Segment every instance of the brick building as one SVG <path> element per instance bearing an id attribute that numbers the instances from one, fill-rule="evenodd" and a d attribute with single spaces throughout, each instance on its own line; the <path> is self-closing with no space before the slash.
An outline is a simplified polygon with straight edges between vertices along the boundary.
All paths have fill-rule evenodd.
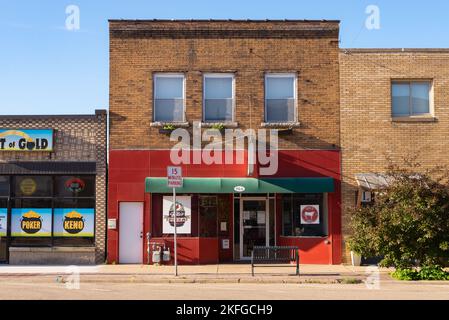
<path id="1" fill-rule="evenodd" d="M 446 151 L 449 145 L 446 138 L 449 134 L 449 114 L 447 106 L 449 101 L 449 49 L 350 49 L 340 51 L 341 132 L 342 162 L 342 203 L 343 210 L 363 201 L 370 201 L 369 196 L 363 199 L 364 191 L 374 191 L 383 178 L 378 176 L 386 170 L 388 156 L 395 164 L 403 164 L 403 158 L 416 155 L 418 160 L 424 168 L 439 165 L 449 165 Z M 343 233 L 348 235 L 347 224 L 349 215 L 343 214 Z"/>
<path id="2" fill-rule="evenodd" d="M 97 110 L 94 115 L 16 116 L 0 116 L 0 261 L 12 264 L 91 264 L 104 262 L 106 255 L 106 198 L 107 114 L 105 110 Z"/>
<path id="3" fill-rule="evenodd" d="M 108 211 L 110 222 L 108 233 L 108 262 L 139 263 L 150 261 L 145 235 L 150 236 L 150 248 L 154 243 L 172 250 L 172 226 L 179 221 L 171 215 L 170 189 L 166 186 L 167 166 L 172 165 L 170 150 L 176 143 L 164 132 L 184 127 L 191 135 L 197 126 L 204 133 L 209 127 L 224 129 L 279 129 L 279 168 L 274 174 L 264 175 L 260 160 L 253 165 L 245 142 L 243 162 L 230 164 L 181 164 L 185 184 L 178 192 L 183 216 L 180 229 L 178 254 L 180 263 L 212 263 L 247 259 L 253 245 L 296 245 L 300 247 L 302 263 L 338 264 L 341 260 L 340 187 L 340 123 L 338 21 L 220 21 L 110 20 L 110 133 Z M 306 210 L 313 221 L 301 216 Z M 190 149 L 190 157 L 199 145 Z"/>

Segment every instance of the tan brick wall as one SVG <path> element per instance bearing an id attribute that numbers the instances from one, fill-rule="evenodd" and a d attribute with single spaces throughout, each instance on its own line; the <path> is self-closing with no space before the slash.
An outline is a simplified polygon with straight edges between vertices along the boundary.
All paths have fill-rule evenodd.
<path id="1" fill-rule="evenodd" d="M 386 157 L 388 156 L 399 165 L 403 157 L 417 154 L 424 168 L 442 164 L 449 165 L 449 160 L 447 156 L 449 128 L 449 50 L 404 50 L 373 50 L 350 50 L 346 54 L 344 49 L 340 54 L 341 129 L 342 165 L 343 180 L 342 184 L 343 220 L 343 233 L 348 235 L 347 224 L 349 218 L 344 209 L 355 204 L 356 183 L 354 177 L 356 173 L 377 172 L 384 172 L 387 164 Z M 432 79 L 436 122 L 393 122 L 391 116 L 391 79 Z"/>
<path id="2" fill-rule="evenodd" d="M 54 152 L 0 152 L 0 162 L 17 161 L 96 161 L 96 168 L 97 172 L 96 181 L 96 216 L 95 227 L 96 263 L 103 263 L 105 258 L 106 246 L 106 193 L 107 165 L 106 161 L 107 151 L 107 113 L 101 111 L 93 115 L 57 116 L 0 116 L 0 128 L 13 128 L 54 129 L 55 134 L 54 141 Z"/>
<path id="3" fill-rule="evenodd" d="M 334 149 L 339 147 L 339 105 L 338 22 L 255 22 L 217 21 L 213 22 L 151 21 L 110 21 L 110 149 L 166 149 L 172 145 L 167 136 L 159 133 L 157 128 L 151 127 L 153 103 L 153 73 L 158 72 L 183 72 L 186 76 L 186 120 L 191 123 L 202 119 L 202 104 L 203 72 L 235 72 L 236 97 L 235 119 L 241 129 L 260 129 L 264 116 L 264 76 L 266 72 L 296 72 L 298 76 L 298 119 L 301 125 L 293 134 L 280 137 L 280 149 Z"/>

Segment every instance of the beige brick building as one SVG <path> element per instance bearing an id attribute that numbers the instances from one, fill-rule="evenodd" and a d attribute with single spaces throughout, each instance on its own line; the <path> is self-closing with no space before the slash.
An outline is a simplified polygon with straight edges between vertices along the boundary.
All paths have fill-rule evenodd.
<path id="1" fill-rule="evenodd" d="M 356 174 L 384 172 L 387 164 L 387 156 L 400 165 L 404 156 L 417 155 L 417 160 L 425 167 L 440 165 L 449 165 L 447 154 L 449 129 L 449 50 L 445 49 L 342 49 L 340 55 L 341 136 L 342 164 L 343 235 L 348 233 L 347 227 L 348 217 L 345 213 L 345 208 L 356 205 L 357 182 L 355 178 Z M 405 111 L 408 102 L 407 97 L 412 105 L 409 114 Z M 428 111 L 426 105 L 423 93 L 428 91 Z M 401 110 L 392 112 L 393 105 Z M 407 91 L 412 93 L 407 96 Z"/>

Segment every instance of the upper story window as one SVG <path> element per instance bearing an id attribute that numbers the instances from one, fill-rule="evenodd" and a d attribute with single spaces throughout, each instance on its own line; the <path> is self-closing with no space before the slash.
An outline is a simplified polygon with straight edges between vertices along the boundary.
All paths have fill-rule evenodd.
<path id="1" fill-rule="evenodd" d="M 204 101 L 203 118 L 204 122 L 229 122 L 233 121 L 234 97 L 234 74 L 206 74 L 204 77 Z"/>
<path id="2" fill-rule="evenodd" d="M 296 74 L 267 74 L 265 77 L 265 122 L 296 122 Z"/>
<path id="3" fill-rule="evenodd" d="M 403 117 L 429 115 L 431 113 L 430 104 L 431 81 L 392 81 L 392 117 Z"/>
<path id="4" fill-rule="evenodd" d="M 154 112 L 153 116 L 155 122 L 183 122 L 185 118 L 184 114 L 185 104 L 185 79 L 183 74 L 156 74 L 154 77 Z"/>

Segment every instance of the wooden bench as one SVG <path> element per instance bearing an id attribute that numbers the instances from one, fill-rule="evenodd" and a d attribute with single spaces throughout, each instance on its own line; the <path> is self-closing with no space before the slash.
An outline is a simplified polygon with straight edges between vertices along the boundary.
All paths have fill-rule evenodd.
<path id="1" fill-rule="evenodd" d="M 254 246 L 251 257 L 251 262 L 252 276 L 254 276 L 254 267 L 258 266 L 262 267 L 268 264 L 272 264 L 289 263 L 288 268 L 291 262 L 296 262 L 296 275 L 300 276 L 299 275 L 299 251 L 298 247 L 288 246 Z"/>

